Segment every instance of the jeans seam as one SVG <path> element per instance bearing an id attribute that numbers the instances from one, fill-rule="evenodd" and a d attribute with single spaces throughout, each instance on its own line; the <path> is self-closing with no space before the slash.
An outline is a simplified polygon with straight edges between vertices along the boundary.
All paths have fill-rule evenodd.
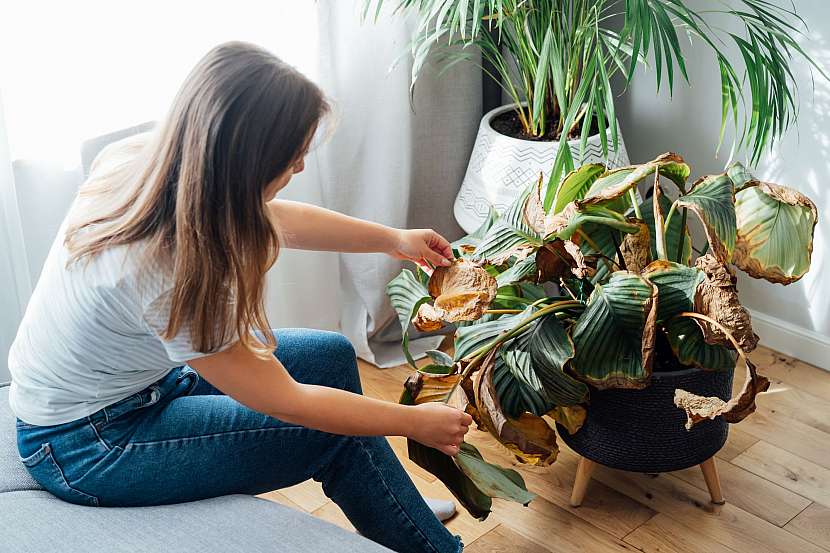
<path id="1" fill-rule="evenodd" d="M 173 444 L 184 443 L 201 439 L 228 436 L 234 436 L 239 434 L 259 432 L 270 431 L 295 430 L 299 429 L 306 430 L 312 430 L 302 426 L 285 426 L 281 427 L 270 427 L 253 429 L 249 429 L 207 434 L 196 436 L 190 436 L 179 438 L 153 441 L 135 442 L 130 442 L 125 445 L 123 449 L 128 450 L 137 447 Z"/>
<path id="2" fill-rule="evenodd" d="M 382 472 L 378 467 L 374 460 L 370 451 L 365 446 L 361 437 L 354 437 L 361 449 L 366 455 L 384 487 L 397 506 L 398 510 L 403 513 L 408 523 L 414 528 L 424 541 L 431 549 L 434 553 L 439 553 L 435 546 L 423 532 L 404 508 L 398 500 L 388 483 L 385 479 Z"/>
<path id="3" fill-rule="evenodd" d="M 95 424 L 91 421 L 90 417 L 86 417 L 88 418 L 88 424 L 92 427 L 93 431 L 101 445 L 103 445 L 108 452 L 112 450 L 108 443 L 104 440 Z"/>

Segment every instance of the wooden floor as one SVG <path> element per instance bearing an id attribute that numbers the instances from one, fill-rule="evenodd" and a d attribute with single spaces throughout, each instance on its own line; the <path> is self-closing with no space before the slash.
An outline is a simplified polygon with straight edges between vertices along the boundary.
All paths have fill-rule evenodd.
<path id="1" fill-rule="evenodd" d="M 526 507 L 495 499 L 493 514 L 482 523 L 461 512 L 446 525 L 451 531 L 462 535 L 468 553 L 501 552 L 521 553 L 642 551 L 655 553 L 762 552 L 806 553 L 830 552 L 830 373 L 761 347 L 751 357 L 772 381 L 770 392 L 758 397 L 758 411 L 740 424 L 731 426 L 728 443 L 719 453 L 717 461 L 726 504 L 722 506 L 711 505 L 701 473 L 697 468 L 654 476 L 597 468 L 582 507 L 571 508 L 568 501 L 578 457 L 564 445 L 554 466 L 543 469 L 517 465 L 530 489 L 539 496 Z M 352 529 L 339 508 L 326 498 L 317 482 L 306 483 L 264 496 L 310 513 L 344 527 Z M 401 384 L 409 372 L 405 367 L 383 370 L 363 363 L 361 371 L 365 394 L 394 401 L 398 398 Z M 422 494 L 434 497 L 452 497 L 438 480 L 406 459 L 404 439 L 392 438 L 392 444 Z M 510 457 L 486 434 L 471 429 L 468 440 L 478 446 L 489 460 L 510 463 Z"/>

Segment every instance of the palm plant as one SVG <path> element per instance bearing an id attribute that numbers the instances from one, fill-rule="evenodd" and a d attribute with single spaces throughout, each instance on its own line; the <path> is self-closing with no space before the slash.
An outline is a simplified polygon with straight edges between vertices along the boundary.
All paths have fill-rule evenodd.
<path id="1" fill-rule="evenodd" d="M 690 168 L 678 154 L 665 154 L 645 164 L 612 170 L 592 163 L 572 171 L 555 187 L 553 209 L 543 210 L 544 182 L 533 183 L 501 216 L 493 213 L 479 230 L 453 244 L 458 258 L 450 268 L 436 268 L 429 277 L 422 271 L 403 270 L 386 288 L 406 336 L 411 325 L 428 332 L 455 323 L 454 355 L 432 350 L 429 364 L 416 367 L 404 387 L 402 403 L 447 402 L 471 413 L 479 428 L 489 432 L 522 462 L 544 465 L 552 463 L 558 453 L 553 420 L 573 434 L 584 421 L 592 389 L 648 387 L 652 371 L 696 367 L 709 371 L 732 370 L 740 357 L 746 369 L 744 389 L 730 401 L 696 396 L 684 390 L 675 391 L 675 404 L 687 412 L 687 429 L 701 420 L 721 416 L 726 422 L 738 422 L 755 410 L 755 396 L 770 385 L 745 356 L 757 343 L 748 312 L 739 304 L 732 265 L 755 277 L 786 285 L 799 279 L 809 270 L 817 213 L 813 202 L 793 189 L 756 180 L 741 164 L 733 164 L 724 174 L 705 176 L 687 188 Z M 410 457 L 442 480 L 473 515 L 483 518 L 489 514 L 492 496 L 528 502 L 531 498 L 517 472 L 486 463 L 474 447 L 466 443 L 455 459 L 411 441 Z M 697 249 L 689 234 L 687 211 L 700 219 L 707 243 Z M 643 202 L 632 205 L 629 192 L 642 183 L 652 191 Z"/>
<path id="2" fill-rule="evenodd" d="M 689 82 L 680 37 L 696 38 L 710 49 L 721 75 L 721 143 L 730 120 L 735 132 L 734 148 L 748 148 L 752 164 L 786 131 L 796 116 L 795 80 L 788 64 L 799 56 L 825 75 L 799 45 L 805 26 L 795 11 L 768 0 L 724 0 L 722 9 L 699 10 L 689 7 L 687 0 L 396 0 L 396 10 L 417 12 L 420 23 L 412 45 L 412 84 L 416 81 L 431 51 L 445 69 L 464 59 L 481 60 L 483 68 L 500 84 L 514 105 L 525 136 L 555 140 L 579 137 L 583 152 L 590 134 L 598 131 L 604 156 L 608 157 L 610 135 L 612 151 L 618 150 L 619 129 L 615 114 L 612 78 L 617 74 L 630 83 L 638 63 L 653 62 L 658 91 L 665 81 L 672 90 L 678 75 Z M 574 157 L 567 140 L 561 140 L 542 205 L 549 210 L 553 200 L 553 191 L 563 175 L 574 168 Z M 718 30 L 716 18 L 732 19 L 741 30 L 733 32 Z M 365 0 L 365 9 L 379 12 L 385 0 Z"/>

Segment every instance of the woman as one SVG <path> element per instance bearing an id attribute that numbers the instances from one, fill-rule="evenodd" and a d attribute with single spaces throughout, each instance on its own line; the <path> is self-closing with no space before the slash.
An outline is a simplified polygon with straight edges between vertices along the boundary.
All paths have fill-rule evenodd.
<path id="1" fill-rule="evenodd" d="M 269 331 L 263 304 L 263 282 L 281 247 L 349 252 L 381 252 L 422 263 L 447 264 L 452 252 L 446 240 L 431 230 L 397 230 L 300 203 L 272 199 L 303 166 L 303 159 L 327 106 L 321 91 L 298 72 L 265 51 L 245 43 L 227 43 L 210 51 L 187 77 L 165 122 L 152 134 L 117 143 L 100 154 L 54 243 L 10 353 L 11 405 L 18 418 L 18 447 L 27 470 L 48 490 L 67 501 L 92 506 L 138 506 L 188 501 L 234 493 L 256 494 L 315 478 L 362 534 L 397 551 L 459 552 L 460 540 L 449 533 L 428 508 L 382 436 L 405 436 L 454 455 L 472 419 L 463 412 L 444 405 L 403 406 L 362 396 L 353 348 L 340 334 L 306 330 Z"/>

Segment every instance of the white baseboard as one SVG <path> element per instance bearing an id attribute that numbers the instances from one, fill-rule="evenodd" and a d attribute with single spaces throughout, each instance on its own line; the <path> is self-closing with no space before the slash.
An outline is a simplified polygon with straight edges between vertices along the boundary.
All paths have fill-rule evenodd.
<path id="1" fill-rule="evenodd" d="M 755 310 L 750 310 L 754 330 L 761 338 L 762 345 L 821 368 L 830 371 L 830 338 L 816 332 Z"/>

